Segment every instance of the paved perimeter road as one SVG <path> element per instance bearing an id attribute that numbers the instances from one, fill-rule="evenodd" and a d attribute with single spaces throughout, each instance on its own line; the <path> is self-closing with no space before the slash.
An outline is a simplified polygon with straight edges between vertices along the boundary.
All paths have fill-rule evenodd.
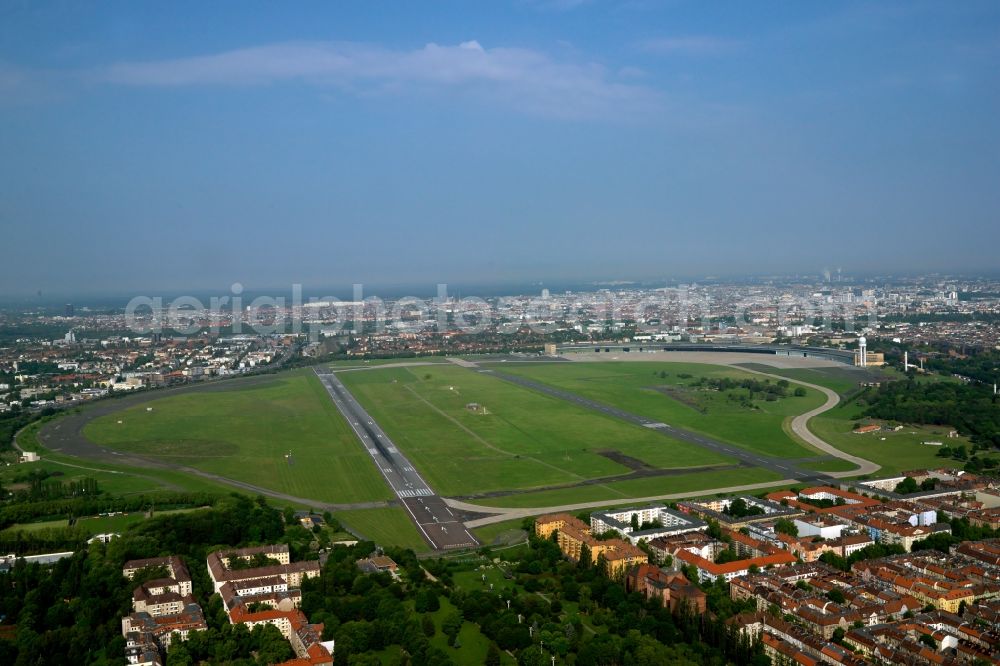
<path id="1" fill-rule="evenodd" d="M 478 541 L 439 496 L 434 493 L 406 457 L 401 453 L 373 419 L 362 407 L 330 369 L 316 367 L 315 371 L 337 408 L 347 420 L 355 434 L 369 453 L 393 492 L 397 495 L 426 540 L 435 549 L 467 548 L 479 545 Z"/>
<path id="2" fill-rule="evenodd" d="M 782 485 L 789 485 L 796 482 L 791 479 L 785 479 L 759 483 L 676 493 L 672 493 L 636 498 L 623 498 L 619 501 L 600 500 L 555 506 L 527 508 L 506 508 L 481 506 L 452 499 L 446 500 L 448 504 L 456 509 L 484 513 L 488 512 L 496 514 L 471 520 L 466 523 L 470 529 L 490 524 L 550 513 L 575 512 L 583 510 L 626 504 L 639 505 L 657 501 L 686 499 L 704 496 L 752 491 Z"/>
<path id="3" fill-rule="evenodd" d="M 783 379 L 822 392 L 826 397 L 826 402 L 819 407 L 795 417 L 791 424 L 791 428 L 796 435 L 814 447 L 825 452 L 858 465 L 858 469 L 839 472 L 830 472 L 827 476 L 838 477 L 865 475 L 870 475 L 880 470 L 881 466 L 871 461 L 843 452 L 815 435 L 808 428 L 808 421 L 813 417 L 828 411 L 837 405 L 840 400 L 839 395 L 829 388 L 782 376 L 754 370 L 740 366 L 736 366 L 745 371 L 776 379 Z"/>
<path id="4" fill-rule="evenodd" d="M 161 459 L 116 451 L 90 441 L 82 432 L 86 424 L 94 418 L 174 394 L 194 392 L 222 392 L 277 381 L 273 375 L 255 375 L 257 376 L 171 388 L 159 389 L 112 399 L 101 400 L 81 407 L 80 411 L 66 412 L 59 418 L 43 424 L 38 433 L 39 443 L 48 451 L 81 459 L 145 469 L 174 470 L 230 486 L 239 490 L 297 504 L 331 511 L 389 507 L 386 501 L 347 503 L 326 503 L 313 499 L 291 495 Z M 137 472 L 81 467 L 85 469 L 149 479 L 151 486 L 158 484 L 180 490 L 179 486 L 154 477 L 145 477 Z M 48 462 L 71 467 L 80 467 L 71 463 L 55 460 L 49 457 Z M 14 447 L 22 450 L 15 437 Z"/>

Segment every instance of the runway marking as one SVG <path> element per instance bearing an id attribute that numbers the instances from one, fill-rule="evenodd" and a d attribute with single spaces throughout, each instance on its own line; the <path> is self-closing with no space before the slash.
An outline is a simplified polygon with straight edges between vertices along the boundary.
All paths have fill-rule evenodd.
<path id="1" fill-rule="evenodd" d="M 397 491 L 397 495 L 402 498 L 406 498 L 430 496 L 434 495 L 433 491 L 426 488 L 420 489 L 406 489 Z M 429 507 L 427 510 L 430 511 Z"/>
<path id="2" fill-rule="evenodd" d="M 347 390 L 333 377 L 320 377 L 335 405 L 345 417 L 351 428 L 370 455 L 392 491 L 401 500 L 404 507 L 427 541 L 433 548 L 441 550 L 475 546 L 479 544 L 468 530 L 464 530 L 471 541 L 455 544 L 447 526 L 451 526 L 452 533 L 460 531 L 465 527 L 442 501 L 441 506 L 433 508 L 424 503 L 424 498 L 438 499 L 435 493 L 388 437 Z M 415 511 L 417 507 L 416 501 L 423 506 L 428 515 L 418 519 Z M 441 507 L 448 512 L 449 518 L 439 511 Z M 424 527 L 430 525 L 437 526 L 429 530 Z M 431 537 L 432 532 L 436 533 L 438 538 Z"/>
<path id="3" fill-rule="evenodd" d="M 667 424 L 659 422 L 655 423 L 648 423 L 644 424 L 645 427 L 655 429 L 666 428 L 670 427 Z"/>
<path id="4" fill-rule="evenodd" d="M 413 521 L 424 535 L 428 542 L 434 546 L 435 548 L 439 548 L 437 541 L 434 540 L 423 527 L 423 526 L 419 521 L 414 513 L 410 508 L 406 502 L 402 502 L 404 507 L 412 517 Z"/>

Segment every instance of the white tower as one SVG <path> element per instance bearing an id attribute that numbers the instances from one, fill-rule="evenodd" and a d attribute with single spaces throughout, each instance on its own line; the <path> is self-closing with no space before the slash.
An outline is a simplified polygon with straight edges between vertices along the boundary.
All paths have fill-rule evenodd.
<path id="1" fill-rule="evenodd" d="M 909 368 L 908 359 L 908 351 L 904 351 L 904 372 L 907 372 Z"/>
<path id="2" fill-rule="evenodd" d="M 862 336 L 858 338 L 859 352 L 859 361 L 858 365 L 862 367 L 867 367 L 867 345 L 866 338 Z"/>

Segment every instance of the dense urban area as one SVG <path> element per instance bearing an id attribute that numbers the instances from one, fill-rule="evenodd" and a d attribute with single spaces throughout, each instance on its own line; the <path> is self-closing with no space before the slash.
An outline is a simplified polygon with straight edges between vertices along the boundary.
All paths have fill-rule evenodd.
<path id="1" fill-rule="evenodd" d="M 0 663 L 255 664 L 532 664 L 817 663 L 998 664 L 1000 657 L 1000 425 L 997 397 L 1000 283 L 939 278 L 849 284 L 835 274 L 817 282 L 773 281 L 652 288 L 631 286 L 486 299 L 470 331 L 466 300 L 440 295 L 425 300 L 271 305 L 264 312 L 150 309 L 136 320 L 121 309 L 72 305 L 5 308 L 0 321 L 0 432 L 5 470 L 0 477 Z M 615 360 L 668 349 L 725 352 L 726 348 L 830 357 L 857 373 L 840 395 L 860 416 L 848 437 L 877 444 L 905 427 L 939 428 L 931 465 L 858 475 L 805 472 L 800 483 L 657 502 L 591 502 L 595 509 L 541 512 L 426 504 L 438 531 L 413 516 L 430 549 L 413 547 L 391 528 L 373 537 L 333 504 L 209 483 L 193 488 L 175 480 L 163 488 L 120 491 L 112 468 L 88 466 L 40 447 L 39 426 L 54 428 L 86 404 L 114 406 L 116 398 L 278 373 L 309 371 L 301 366 L 378 370 L 441 356 L 480 373 L 476 361 L 560 360 L 578 351 Z M 681 372 L 665 395 L 695 409 L 708 410 L 698 396 L 718 393 L 749 416 L 768 403 L 807 398 L 809 383 L 702 376 Z M 449 542 L 438 513 L 461 508 L 474 544 Z M 408 491 L 385 477 L 407 509 L 433 497 L 422 478 L 403 475 Z M 464 412 L 488 414 L 485 405 L 467 403 Z M 360 442 L 382 439 L 382 430 L 368 430 Z M 506 511 L 491 528 L 488 511 Z"/>
<path id="2" fill-rule="evenodd" d="M 1000 282 L 938 277 L 848 282 L 834 276 L 825 281 L 696 284 L 643 288 L 624 284 L 587 292 L 549 292 L 474 300 L 443 295 L 422 299 L 336 301 L 331 299 L 267 297 L 255 308 L 212 307 L 171 306 L 172 300 L 161 297 L 159 307 L 138 308 L 130 318 L 124 308 L 94 308 L 71 305 L 0 309 L 0 412 L 20 408 L 36 409 L 100 397 L 117 392 L 228 377 L 272 368 L 292 359 L 365 358 L 542 351 L 545 343 L 631 342 L 635 344 L 665 342 L 764 344 L 778 342 L 855 350 L 862 331 L 869 338 L 869 351 L 886 353 L 886 360 L 902 366 L 904 351 L 911 351 L 908 361 L 920 370 L 939 371 L 954 368 L 968 381 L 995 382 L 993 366 L 978 368 L 977 354 L 996 351 L 1000 341 Z"/>

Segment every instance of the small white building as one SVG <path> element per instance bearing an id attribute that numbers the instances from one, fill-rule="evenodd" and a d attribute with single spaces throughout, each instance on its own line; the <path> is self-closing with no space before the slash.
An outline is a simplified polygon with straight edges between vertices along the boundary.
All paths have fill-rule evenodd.
<path id="1" fill-rule="evenodd" d="M 798 534 L 801 537 L 812 536 L 818 536 L 826 540 L 839 538 L 847 525 L 824 517 L 803 517 L 792 520 L 794 524 L 798 529 Z"/>
<path id="2" fill-rule="evenodd" d="M 633 544 L 637 544 L 641 540 L 650 540 L 660 537 L 707 529 L 707 523 L 686 514 L 674 511 L 661 504 L 652 504 L 645 507 L 633 507 L 591 513 L 591 532 L 596 536 L 612 530 L 616 531 Z M 633 526 L 633 518 L 640 525 L 658 522 L 659 526 L 636 530 Z"/>

